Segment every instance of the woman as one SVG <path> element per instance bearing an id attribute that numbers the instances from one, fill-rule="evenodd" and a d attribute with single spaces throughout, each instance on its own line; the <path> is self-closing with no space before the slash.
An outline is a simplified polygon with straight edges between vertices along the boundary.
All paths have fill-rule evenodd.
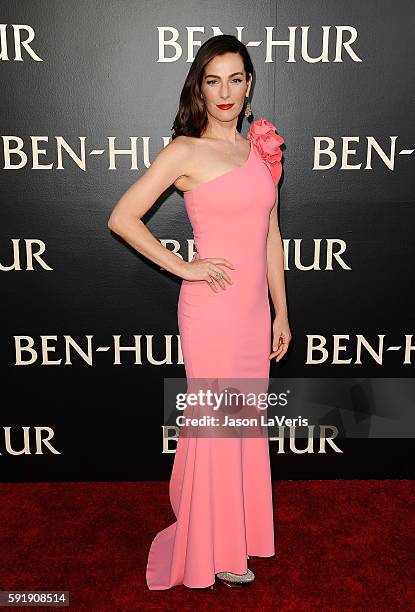
<path id="1" fill-rule="evenodd" d="M 280 361 L 286 352 L 291 339 L 286 303 L 282 243 L 277 220 L 277 187 L 281 174 L 281 138 L 270 121 L 260 119 L 251 124 L 246 140 L 237 129 L 238 120 L 251 113 L 248 100 L 252 84 L 253 66 L 245 46 L 232 35 L 219 35 L 208 40 L 200 48 L 189 71 L 182 91 L 172 140 L 157 156 L 145 174 L 129 188 L 116 205 L 107 225 L 149 259 L 182 279 L 178 304 L 178 322 L 187 380 L 214 378 L 216 386 L 221 379 L 269 380 L 270 359 Z M 194 588 L 212 588 L 216 580 L 231 587 L 252 583 L 254 575 L 247 565 L 249 556 L 269 557 L 275 555 L 272 494 L 268 436 L 240 437 L 189 437 L 179 434 L 170 484 L 170 499 L 177 521 L 155 535 L 149 552 L 146 575 L 148 587 L 155 591 L 181 584 Z M 193 230 L 197 253 L 191 262 L 186 262 L 161 245 L 140 220 L 157 199 L 172 183 L 184 193 L 185 205 Z M 276 317 L 271 326 L 268 288 L 275 308 Z"/>

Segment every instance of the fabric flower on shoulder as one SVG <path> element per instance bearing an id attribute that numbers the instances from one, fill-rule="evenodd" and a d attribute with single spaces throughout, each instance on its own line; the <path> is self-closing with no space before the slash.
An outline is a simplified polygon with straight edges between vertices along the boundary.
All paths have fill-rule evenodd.
<path id="1" fill-rule="evenodd" d="M 248 136 L 252 143 L 256 148 L 258 152 L 270 170 L 275 184 L 277 184 L 282 174 L 282 168 L 281 164 L 282 152 L 279 146 L 284 143 L 284 139 L 280 135 L 276 133 L 276 128 L 274 124 L 263 118 L 254 121 L 251 125 L 248 131 Z"/>

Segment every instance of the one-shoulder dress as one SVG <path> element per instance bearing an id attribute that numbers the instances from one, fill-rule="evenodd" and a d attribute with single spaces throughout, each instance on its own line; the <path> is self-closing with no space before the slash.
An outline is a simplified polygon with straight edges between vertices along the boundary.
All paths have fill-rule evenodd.
<path id="1" fill-rule="evenodd" d="M 284 142 L 271 121 L 261 118 L 252 123 L 247 134 L 250 144 L 249 156 L 243 164 L 184 193 L 186 211 L 192 226 L 195 246 L 201 258 L 217 257 L 229 260 L 236 268 L 223 267 L 234 282 L 214 293 L 206 281 L 182 281 L 178 301 L 178 324 L 186 378 L 208 378 L 269 379 L 269 355 L 272 350 L 271 319 L 267 278 L 267 239 L 270 213 L 276 201 L 276 189 L 282 173 L 280 145 Z M 184 437 L 179 434 L 169 488 L 170 502 L 177 520 L 155 535 L 149 551 L 146 572 L 147 587 L 152 590 L 164 590 L 180 584 L 194 588 L 208 587 L 215 582 L 215 574 L 224 570 L 243 575 L 247 572 L 247 556 L 270 557 L 275 555 L 272 489 L 268 437 Z"/>

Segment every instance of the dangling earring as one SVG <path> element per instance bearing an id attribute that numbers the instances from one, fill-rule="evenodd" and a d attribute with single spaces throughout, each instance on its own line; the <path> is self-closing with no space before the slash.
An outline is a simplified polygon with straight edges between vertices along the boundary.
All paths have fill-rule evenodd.
<path id="1" fill-rule="evenodd" d="M 245 111 L 244 114 L 245 117 L 250 117 L 248 116 L 252 115 L 252 110 L 250 102 L 248 101 L 246 105 Z"/>

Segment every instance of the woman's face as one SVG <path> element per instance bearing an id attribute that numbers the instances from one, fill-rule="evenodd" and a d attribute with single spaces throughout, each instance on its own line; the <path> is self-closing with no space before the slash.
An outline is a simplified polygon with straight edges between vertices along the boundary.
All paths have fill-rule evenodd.
<path id="1" fill-rule="evenodd" d="M 244 105 L 245 97 L 249 95 L 251 84 L 251 80 L 246 80 L 242 56 L 238 53 L 232 53 L 230 52 L 223 55 L 214 57 L 206 66 L 201 89 L 208 115 L 212 116 L 216 119 L 222 121 L 231 121 L 238 117 Z M 228 108 L 220 108 L 224 105 L 232 105 Z"/>

